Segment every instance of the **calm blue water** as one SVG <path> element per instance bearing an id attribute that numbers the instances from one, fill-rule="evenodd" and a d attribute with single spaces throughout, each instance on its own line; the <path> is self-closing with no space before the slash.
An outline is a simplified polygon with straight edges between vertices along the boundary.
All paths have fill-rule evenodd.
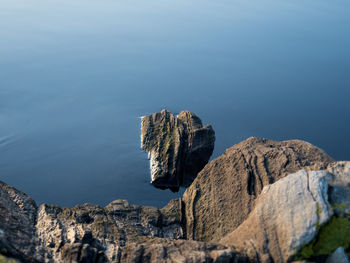
<path id="1" fill-rule="evenodd" d="M 88 202 L 104 205 L 115 199 L 127 199 L 132 203 L 161 206 L 178 195 L 150 187 L 147 156 L 139 149 L 140 123 L 139 116 L 158 111 L 164 108 L 176 113 L 184 109 L 192 110 L 201 117 L 204 123 L 213 124 L 217 137 L 214 158 L 227 148 L 250 136 L 266 137 L 279 140 L 296 138 L 306 140 L 326 150 L 333 158 L 350 160 L 350 2 L 346 0 L 218 0 L 214 1 L 202 0 L 148 0 L 0 0 L 0 179 L 30 194 L 39 203 L 44 202 L 68 206 Z"/>

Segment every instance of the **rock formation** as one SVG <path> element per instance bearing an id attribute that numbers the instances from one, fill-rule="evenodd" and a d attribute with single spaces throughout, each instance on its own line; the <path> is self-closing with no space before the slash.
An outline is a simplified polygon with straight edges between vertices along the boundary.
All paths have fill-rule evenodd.
<path id="1" fill-rule="evenodd" d="M 5 261 L 7 257 L 13 257 L 23 262 L 53 262 L 66 263 L 73 262 L 96 263 L 108 262 L 127 263 L 150 262 L 154 263 L 163 262 L 199 262 L 245 262 L 246 257 L 236 253 L 234 249 L 220 244 L 213 244 L 194 241 L 181 240 L 184 235 L 182 227 L 181 200 L 173 200 L 165 207 L 161 209 L 150 207 L 131 205 L 125 200 L 117 200 L 104 207 L 89 204 L 81 205 L 71 208 L 61 208 L 57 206 L 44 204 L 37 207 L 35 203 L 30 197 L 10 186 L 0 182 L 0 260 Z M 10 262 L 18 262 L 14 260 Z"/>
<path id="2" fill-rule="evenodd" d="M 282 142 L 252 137 L 236 145 L 225 151 L 223 155 L 212 161 L 202 170 L 192 184 L 185 192 L 183 196 L 183 200 L 185 208 L 186 224 L 186 233 L 188 239 L 204 241 L 217 241 L 227 234 L 231 232 L 241 224 L 248 216 L 255 204 L 256 199 L 262 190 L 264 186 L 271 184 L 284 177 L 288 174 L 296 172 L 301 169 L 305 168 L 317 170 L 325 169 L 329 163 L 333 161 L 327 154 L 320 149 L 306 142 L 298 140 L 282 141 Z"/>
<path id="3" fill-rule="evenodd" d="M 141 140 L 141 148 L 149 153 L 151 176 L 151 182 L 154 186 L 162 189 L 169 188 L 173 191 L 178 191 L 180 186 L 189 186 L 195 178 L 200 170 L 206 165 L 214 149 L 215 135 L 211 125 L 203 126 L 201 121 L 194 113 L 187 111 L 182 111 L 177 117 L 165 110 L 160 111 L 162 112 L 142 117 Z"/>
<path id="4" fill-rule="evenodd" d="M 151 207 L 132 205 L 124 200 L 117 200 L 104 207 L 88 204 L 67 208 L 44 204 L 37 206 L 29 196 L 3 183 L 0 183 L 0 261 L 11 257 L 25 263 L 54 262 L 81 262 L 94 263 L 103 262 L 132 263 L 146 262 L 150 263 L 199 262 L 287 262 L 309 248 L 315 252 L 309 258 L 331 255 L 339 246 L 345 247 L 340 257 L 347 259 L 346 253 L 350 253 L 350 220 L 347 215 L 350 211 L 350 162 L 335 162 L 320 149 L 306 142 L 296 140 L 280 142 L 256 138 L 250 138 L 245 141 L 230 148 L 223 155 L 207 164 L 185 192 L 183 198 L 170 201 L 168 205 L 161 209 Z M 335 242 L 325 251 L 321 245 L 329 241 L 321 239 L 333 229 L 339 232 L 332 233 L 335 241 L 340 235 L 344 242 Z M 327 259 L 332 260 L 340 256 L 339 251 Z"/>
<path id="5" fill-rule="evenodd" d="M 265 186 L 257 200 L 254 208 L 247 219 L 236 229 L 221 240 L 220 243 L 232 245 L 246 251 L 250 251 L 250 257 L 260 262 L 286 262 L 291 259 L 294 255 L 303 245 L 308 243 L 316 236 L 319 226 L 329 220 L 333 214 L 332 208 L 328 202 L 328 194 L 327 196 L 329 172 L 325 171 L 309 171 L 302 170 L 284 178 L 273 184 Z"/>

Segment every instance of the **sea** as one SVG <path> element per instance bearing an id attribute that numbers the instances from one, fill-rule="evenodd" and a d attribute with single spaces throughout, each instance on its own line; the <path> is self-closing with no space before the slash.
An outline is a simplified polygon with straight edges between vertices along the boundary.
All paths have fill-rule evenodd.
<path id="1" fill-rule="evenodd" d="M 46 203 L 69 207 L 79 204 L 91 203 L 103 206 L 116 199 L 125 199 L 134 204 L 162 207 L 171 199 L 180 197 L 184 189 L 177 193 L 151 187 L 148 157 L 140 148 L 140 117 L 166 109 L 177 115 L 181 110 L 190 110 L 199 116 L 205 124 L 211 124 L 216 132 L 216 144 L 212 159 L 218 157 L 228 148 L 251 136 L 280 140 L 295 139 L 305 140 L 323 149 L 336 160 L 350 160 L 350 1 L 346 0 L 150 0 L 1 0 L 0 7 L 0 180 L 32 196 L 38 204 Z"/>

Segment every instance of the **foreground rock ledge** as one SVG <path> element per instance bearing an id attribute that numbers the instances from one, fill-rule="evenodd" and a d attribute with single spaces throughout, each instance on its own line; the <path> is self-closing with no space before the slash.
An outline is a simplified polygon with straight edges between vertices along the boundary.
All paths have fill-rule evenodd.
<path id="1" fill-rule="evenodd" d="M 149 153 L 151 176 L 151 183 L 156 187 L 163 189 L 169 188 L 173 191 L 178 191 L 180 186 L 188 187 L 191 184 L 199 172 L 207 163 L 214 149 L 215 135 L 214 131 L 210 125 L 203 126 L 201 120 L 193 113 L 189 111 L 183 111 L 176 117 L 166 110 L 162 110 L 161 112 L 142 117 L 141 140 L 141 148 Z"/>
<path id="2" fill-rule="evenodd" d="M 6 257 L 12 257 L 17 259 L 21 262 L 39 263 L 78 263 L 138 263 L 142 262 L 159 263 L 188 262 L 194 263 L 211 262 L 246 262 L 247 257 L 236 253 L 234 249 L 224 245 L 185 240 L 181 240 L 183 233 L 181 226 L 181 200 L 173 200 L 165 207 L 161 209 L 151 207 L 132 205 L 124 200 L 117 200 L 104 207 L 88 204 L 77 206 L 73 208 L 63 208 L 52 205 L 43 204 L 38 207 L 30 197 L 14 188 L 0 181 L 0 262 L 6 261 Z"/>

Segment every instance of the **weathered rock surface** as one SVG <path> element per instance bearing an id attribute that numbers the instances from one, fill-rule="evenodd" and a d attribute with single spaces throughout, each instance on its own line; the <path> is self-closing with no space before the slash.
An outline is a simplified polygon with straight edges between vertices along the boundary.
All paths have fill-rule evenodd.
<path id="1" fill-rule="evenodd" d="M 31 257 L 33 256 L 36 246 L 35 231 L 34 224 L 35 226 L 37 206 L 34 201 L 28 196 L 22 192 L 0 181 L 0 249 L 6 251 L 9 255 L 17 258 L 21 260 L 25 259 L 29 262 L 36 262 Z"/>
<path id="2" fill-rule="evenodd" d="M 252 137 L 236 145 L 225 151 L 223 155 L 212 161 L 204 167 L 192 184 L 185 192 L 183 196 L 183 201 L 185 209 L 186 227 L 186 235 L 188 239 L 204 241 L 217 241 L 238 227 L 247 218 L 264 186 L 271 184 L 282 178 L 303 168 L 318 170 L 327 168 L 327 165 L 333 161 L 325 152 L 309 143 L 298 140 L 282 141 L 282 142 Z"/>
<path id="3" fill-rule="evenodd" d="M 144 242 L 151 238 L 157 237 L 162 238 L 177 239 L 182 238 L 183 234 L 177 215 L 173 216 L 170 212 L 168 217 L 167 212 L 173 208 L 165 208 L 163 213 L 158 209 L 154 207 L 150 207 L 131 205 L 124 200 L 116 200 L 104 208 L 96 205 L 91 205 L 87 204 L 70 209 L 47 205 L 40 205 L 38 212 L 38 218 L 36 226 L 38 236 L 40 243 L 44 245 L 44 257 L 38 260 L 44 261 L 48 258 L 52 258 L 56 262 L 82 261 L 83 257 L 94 258 L 93 262 L 112 262 L 120 260 L 122 248 L 129 242 Z"/>
<path id="4" fill-rule="evenodd" d="M 178 191 L 180 186 L 189 186 L 193 181 L 199 172 L 207 163 L 214 149 L 215 135 L 214 131 L 210 125 L 204 127 L 201 121 L 194 113 L 187 111 L 183 111 L 176 117 L 168 111 L 164 110 L 163 111 L 147 116 L 142 117 L 141 140 L 141 148 L 149 153 L 151 176 L 151 183 L 156 187 L 164 189 L 169 188 L 174 191 Z"/>
<path id="5" fill-rule="evenodd" d="M 131 205 L 125 200 L 117 200 L 104 207 L 89 204 L 81 205 L 71 208 L 61 208 L 57 206 L 44 204 L 37 207 L 35 203 L 30 197 L 10 186 L 0 182 L 0 254 L 5 250 L 7 255 L 17 258 L 22 262 L 59 262 L 66 263 L 70 262 L 99 263 L 105 262 L 130 263 L 148 262 L 152 263 L 165 262 L 245 262 L 248 257 L 235 253 L 234 249 L 220 244 L 214 244 L 183 240 L 176 240 L 184 237 L 182 226 L 182 203 L 180 199 L 174 199 L 165 207 L 161 209 L 150 207 Z M 4 261 L 8 258 L 0 255 L 0 260 Z"/>
<path id="6" fill-rule="evenodd" d="M 346 254 L 343 247 L 339 247 L 327 258 L 326 263 L 349 263 L 349 259 Z"/>
<path id="7" fill-rule="evenodd" d="M 250 257 L 260 262 L 287 262 L 300 249 L 303 244 L 307 244 L 316 236 L 319 226 L 329 220 L 333 214 L 333 210 L 328 202 L 328 180 L 330 176 L 327 171 L 308 171 L 302 170 L 296 173 L 291 174 L 275 183 L 264 187 L 262 192 L 258 198 L 255 207 L 247 219 L 235 230 L 222 239 L 220 243 L 228 245 L 232 245 L 240 249 L 251 252 Z"/>
<path id="8" fill-rule="evenodd" d="M 349 211 L 349 192 L 350 162 L 335 162 L 320 149 L 308 143 L 298 140 L 279 142 L 256 138 L 250 138 L 245 141 L 228 149 L 223 155 L 206 165 L 185 193 L 182 199 L 175 199 L 162 209 L 128 204 L 126 200 L 117 200 L 104 207 L 88 204 L 67 208 L 44 204 L 38 207 L 30 197 L 4 183 L 0 183 L 0 254 L 3 247 L 8 252 L 5 256 L 14 257 L 24 262 L 152 262 L 246 262 L 247 260 L 265 262 L 285 262 L 295 253 L 302 243 L 306 243 L 314 237 L 318 226 L 329 219 L 332 213 L 331 204 L 335 212 L 344 213 Z M 199 241 L 220 242 L 222 244 Z"/>
<path id="9" fill-rule="evenodd" d="M 350 162 L 346 161 L 339 162 L 333 163 L 328 166 L 328 171 L 333 175 L 330 179 L 329 185 L 330 199 L 330 203 L 334 205 L 336 213 L 350 213 Z"/>
<path id="10" fill-rule="evenodd" d="M 175 241 L 163 240 L 166 242 L 158 243 L 157 242 L 150 244 L 136 244 L 132 243 L 125 248 L 122 254 L 122 262 L 143 262 L 166 263 L 196 263 L 211 262 L 215 263 L 248 262 L 248 257 L 241 254 L 236 253 L 232 247 L 230 248 L 222 245 L 186 240 L 173 240 Z"/>

